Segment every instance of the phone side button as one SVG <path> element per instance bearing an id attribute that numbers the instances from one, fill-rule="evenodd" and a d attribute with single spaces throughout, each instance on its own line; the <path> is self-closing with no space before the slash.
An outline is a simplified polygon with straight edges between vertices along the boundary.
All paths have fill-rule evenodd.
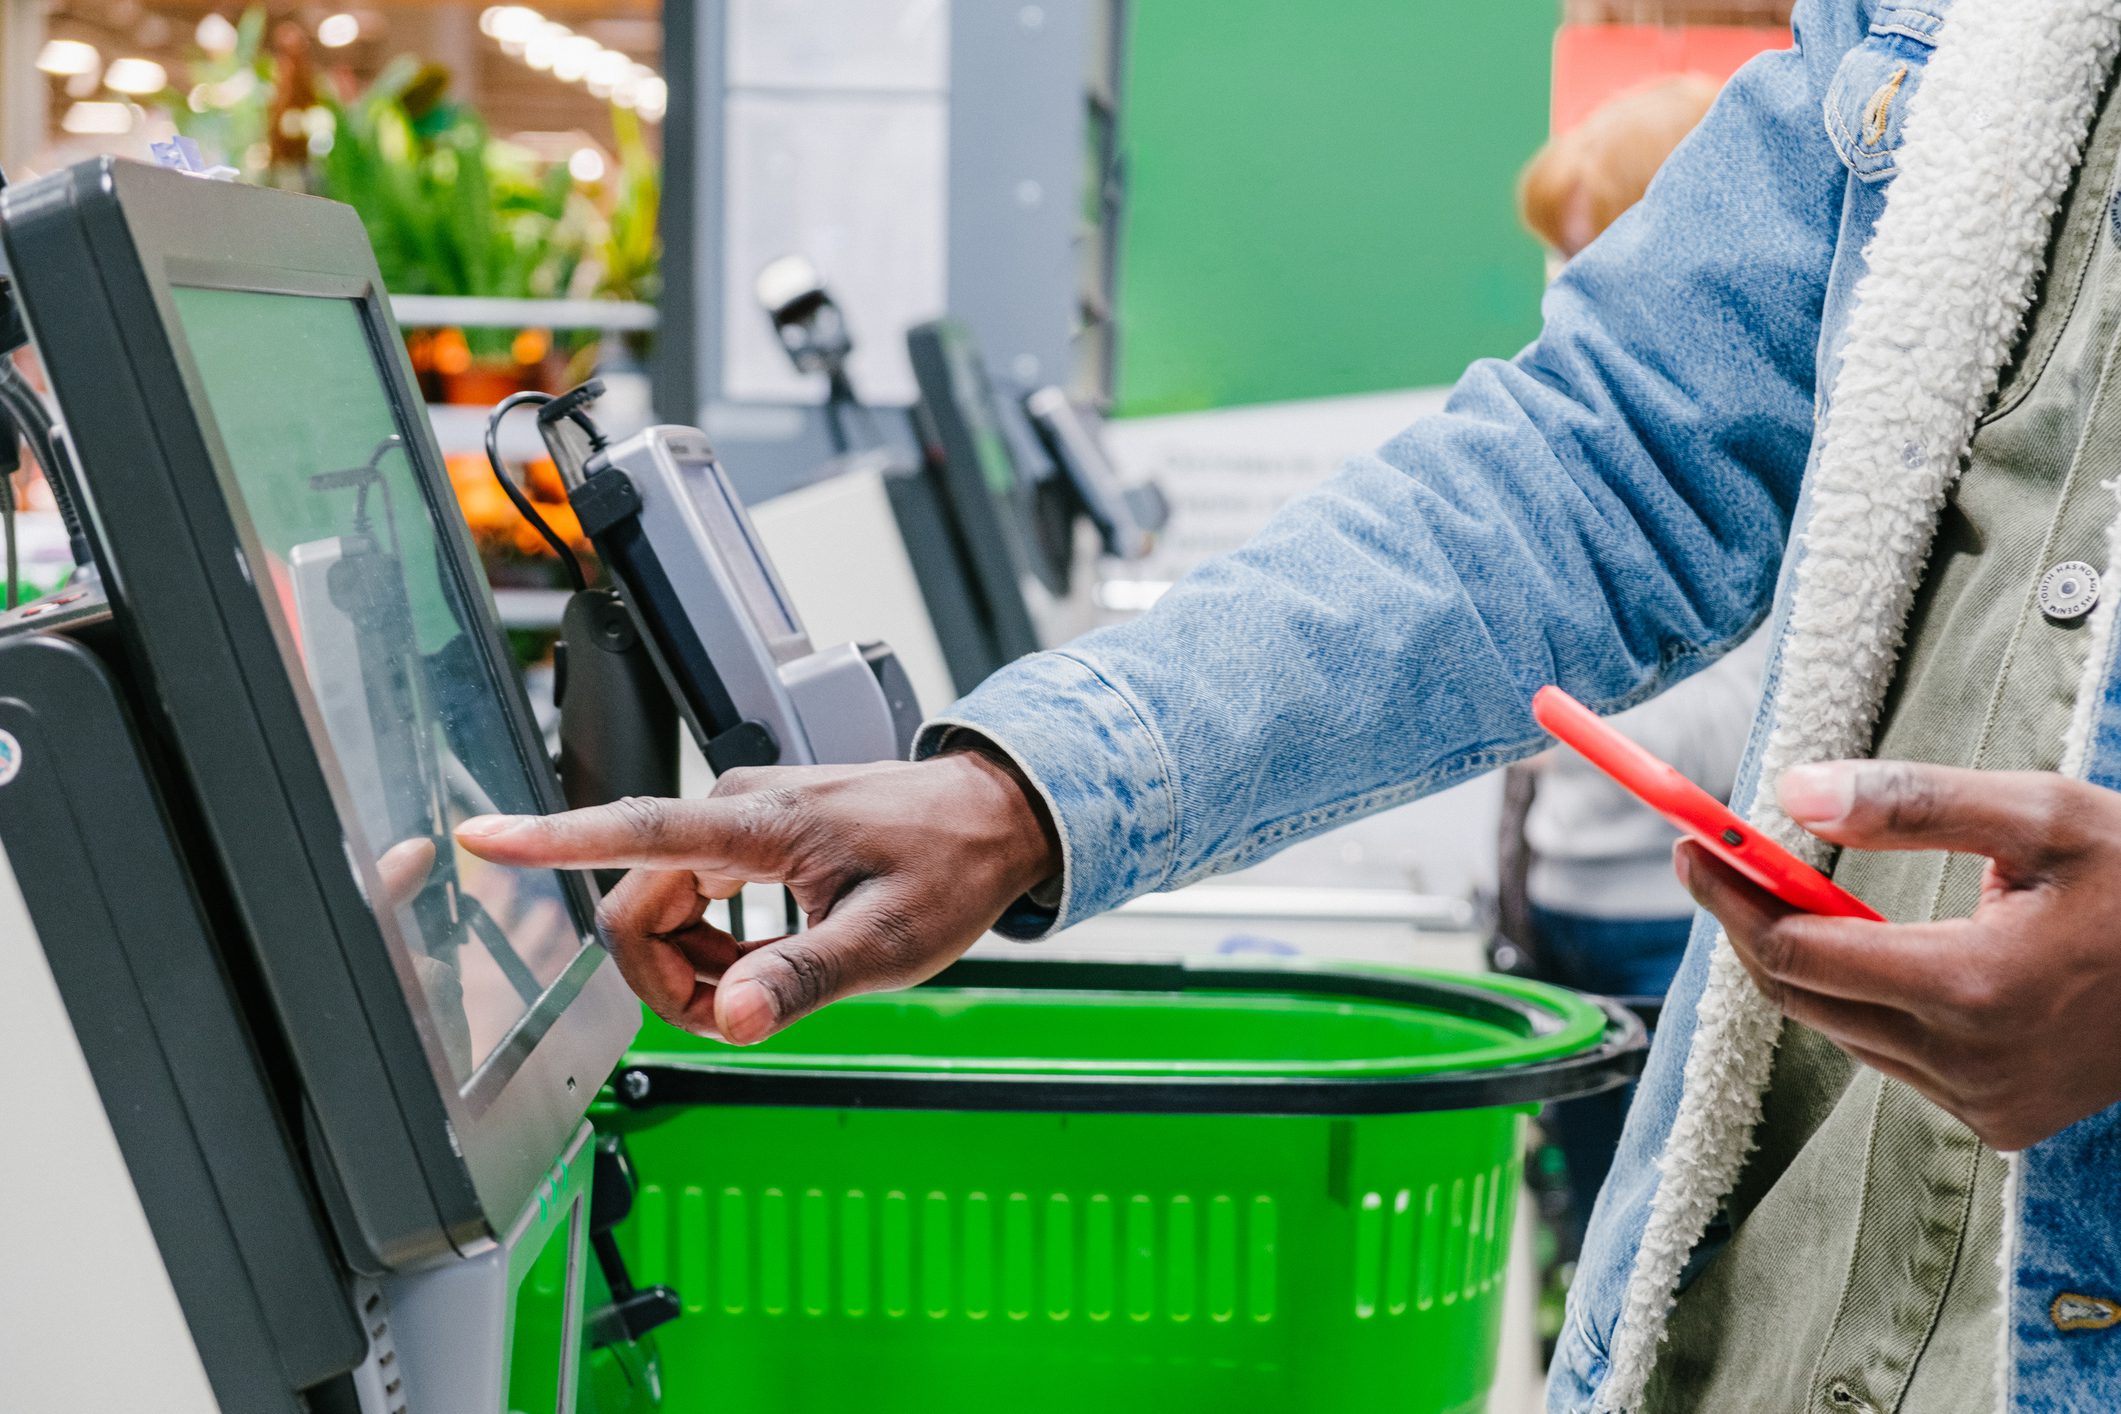
<path id="1" fill-rule="evenodd" d="M 1721 833 L 1721 837 L 1726 844 L 1734 847 L 1741 846 L 1744 842 L 1744 835 L 1737 828 L 1726 828 Z"/>

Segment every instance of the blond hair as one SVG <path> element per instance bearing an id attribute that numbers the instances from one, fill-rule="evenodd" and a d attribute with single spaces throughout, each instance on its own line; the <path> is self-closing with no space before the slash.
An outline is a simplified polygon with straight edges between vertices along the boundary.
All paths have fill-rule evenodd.
<path id="1" fill-rule="evenodd" d="M 1550 139 L 1533 158 L 1520 177 L 1517 197 L 1521 219 L 1534 234 L 1563 256 L 1573 256 L 1640 199 L 1659 167 L 1710 108 L 1721 86 L 1703 75 L 1689 74 L 1650 82 L 1614 97 L 1569 130 Z"/>

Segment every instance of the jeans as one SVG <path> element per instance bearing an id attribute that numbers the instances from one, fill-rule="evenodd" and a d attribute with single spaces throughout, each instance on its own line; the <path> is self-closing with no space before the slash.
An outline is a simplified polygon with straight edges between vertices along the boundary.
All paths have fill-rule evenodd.
<path id="1" fill-rule="evenodd" d="M 1545 980 L 1580 990 L 1615 997 L 1663 997 L 1673 979 L 1686 945 L 1692 918 L 1612 919 L 1555 912 L 1534 905 L 1529 912 Z M 1579 1250 L 1592 1205 L 1614 1159 L 1622 1124 L 1635 1087 L 1631 1085 L 1551 1106 L 1541 1121 L 1564 1156 L 1571 1207 L 1560 1235 L 1567 1255 Z"/>

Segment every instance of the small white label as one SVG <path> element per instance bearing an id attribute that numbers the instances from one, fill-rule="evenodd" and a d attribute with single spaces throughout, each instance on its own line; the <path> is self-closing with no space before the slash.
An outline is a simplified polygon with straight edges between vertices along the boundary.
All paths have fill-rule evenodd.
<path id="1" fill-rule="evenodd" d="M 5 729 L 0 729 L 0 787 L 12 782 L 20 772 L 22 764 L 22 749 L 18 739 Z"/>

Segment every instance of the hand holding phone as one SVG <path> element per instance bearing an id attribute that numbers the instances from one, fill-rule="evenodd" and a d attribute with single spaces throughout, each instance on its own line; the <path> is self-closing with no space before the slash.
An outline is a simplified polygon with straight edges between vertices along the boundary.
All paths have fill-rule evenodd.
<path id="1" fill-rule="evenodd" d="M 1533 697 L 1533 713 L 1540 725 L 1673 825 L 1750 880 L 1793 907 L 1813 914 L 1884 921 L 1880 914 L 1750 826 L 1701 787 L 1621 733 L 1555 685 L 1541 688 Z"/>

